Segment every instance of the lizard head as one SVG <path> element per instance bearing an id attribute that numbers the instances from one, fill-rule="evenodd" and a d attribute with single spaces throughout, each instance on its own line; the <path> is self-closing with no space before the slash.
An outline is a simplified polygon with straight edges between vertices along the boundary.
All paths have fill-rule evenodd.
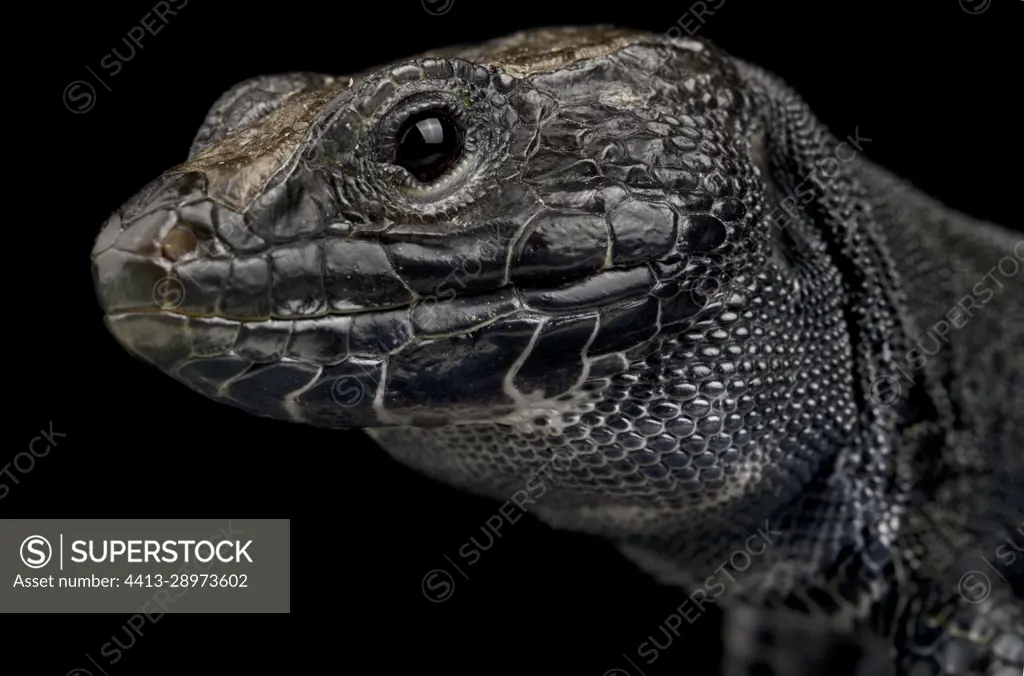
<path id="1" fill-rule="evenodd" d="M 570 453 L 579 493 L 617 485 L 624 501 L 649 493 L 709 509 L 758 485 L 765 496 L 808 480 L 820 450 L 848 433 L 855 410 L 850 340 L 843 315 L 840 270 L 821 235 L 797 216 L 786 238 L 771 236 L 767 215 L 775 195 L 765 138 L 803 150 L 824 142 L 812 133 L 772 136 L 767 111 L 740 65 L 705 42 L 594 27 L 535 30 L 477 46 L 444 50 L 342 79 L 309 74 L 260 78 L 237 85 L 213 107 L 187 161 L 148 185 L 109 219 L 92 253 L 95 282 L 110 330 L 125 347 L 201 393 L 259 415 L 322 426 L 380 428 L 378 438 L 407 434 L 390 447 L 418 448 L 410 461 L 452 481 L 496 494 L 536 469 L 534 461 L 558 448 Z M 521 459 L 496 457 L 513 441 Z"/>
<path id="2" fill-rule="evenodd" d="M 687 103 L 672 120 L 653 113 L 648 103 L 666 96 L 677 84 L 635 79 L 670 53 L 643 44 L 646 35 L 615 29 L 558 29 L 522 33 L 490 44 L 411 59 L 348 79 L 305 75 L 240 84 L 213 108 L 188 160 L 148 185 L 107 222 L 93 252 L 96 284 L 110 330 L 131 351 L 202 392 L 262 414 L 332 426 L 416 425 L 494 419 L 572 399 L 589 380 L 620 372 L 660 335 L 677 329 L 701 309 L 703 299 L 687 287 L 707 274 L 708 255 L 723 256 L 742 248 L 739 230 L 747 221 L 749 171 L 736 163 L 738 148 L 715 141 L 734 120 L 736 101 L 718 56 L 707 46 L 691 41 L 671 55 L 686 64 Z"/>

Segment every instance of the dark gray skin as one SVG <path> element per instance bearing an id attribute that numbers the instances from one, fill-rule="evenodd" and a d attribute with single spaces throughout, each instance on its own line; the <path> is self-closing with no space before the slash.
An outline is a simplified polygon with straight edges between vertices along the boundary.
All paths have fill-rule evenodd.
<path id="1" fill-rule="evenodd" d="M 953 212 L 864 160 L 865 133 L 835 138 L 786 85 L 704 42 L 594 27 L 535 30 L 476 47 L 451 49 L 345 78 L 300 74 L 256 78 L 236 86 L 215 104 L 186 162 L 153 182 L 110 218 L 92 251 L 96 284 L 110 330 L 127 349 L 201 393 L 259 415 L 332 428 L 363 427 L 392 456 L 439 480 L 523 507 L 555 527 L 602 535 L 661 581 L 689 589 L 691 604 L 726 608 L 727 674 L 863 673 L 1017 676 L 1024 665 L 1024 424 L 1024 317 L 1021 267 L 1024 245 L 1011 231 Z M 456 140 L 436 163 L 409 163 L 405 132 L 424 111 L 452 123 Z"/>

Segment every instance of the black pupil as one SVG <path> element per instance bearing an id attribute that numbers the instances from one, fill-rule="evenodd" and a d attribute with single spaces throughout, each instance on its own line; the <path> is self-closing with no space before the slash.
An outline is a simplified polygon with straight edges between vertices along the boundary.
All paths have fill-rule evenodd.
<path id="1" fill-rule="evenodd" d="M 454 164 L 461 154 L 462 142 L 460 130 L 448 116 L 435 112 L 425 112 L 410 118 L 404 125 L 398 136 L 397 155 L 397 163 L 421 181 L 429 181 L 437 177 Z"/>

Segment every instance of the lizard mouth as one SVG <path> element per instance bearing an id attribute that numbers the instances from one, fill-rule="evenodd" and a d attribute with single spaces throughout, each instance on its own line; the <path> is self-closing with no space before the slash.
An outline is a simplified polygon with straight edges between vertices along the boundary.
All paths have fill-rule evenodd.
<path id="1" fill-rule="evenodd" d="M 198 391 L 257 414 L 331 427 L 348 419 L 353 427 L 392 424 L 445 424 L 453 420 L 497 418 L 567 394 L 580 386 L 596 362 L 608 357 L 617 363 L 622 353 L 653 337 L 659 329 L 659 301 L 649 294 L 656 281 L 650 268 L 645 265 L 622 269 L 610 269 L 543 288 L 509 285 L 492 291 L 457 294 L 430 303 L 423 299 L 402 307 L 305 318 L 246 321 L 214 316 L 197 316 L 166 309 L 158 312 L 127 310 L 106 315 L 108 329 L 130 351 Z"/>
<path id="2" fill-rule="evenodd" d="M 165 368 L 176 368 L 184 361 L 235 352 L 258 364 L 288 357 L 330 367 L 353 357 L 370 359 L 393 355 L 413 344 L 472 335 L 499 321 L 519 315 L 554 321 L 603 316 L 609 328 L 616 325 L 614 318 L 622 311 L 642 306 L 657 281 L 650 267 L 645 265 L 607 270 L 544 285 L 535 282 L 529 286 L 507 285 L 493 290 L 431 295 L 395 306 L 325 313 L 312 316 L 251 318 L 199 313 L 178 307 L 188 292 L 176 277 L 165 277 L 154 286 L 154 304 L 109 311 L 104 317 L 109 329 L 129 348 Z M 160 355 L 159 343 L 168 348 L 173 347 L 172 333 L 182 332 L 192 340 L 187 355 L 182 347 Z"/>
<path id="3" fill-rule="evenodd" d="M 410 324 L 416 334 L 427 339 L 471 331 L 502 317 L 522 310 L 555 316 L 585 313 L 610 308 L 641 299 L 655 287 L 656 277 L 648 265 L 625 268 L 613 268 L 583 275 L 570 275 L 515 284 L 511 283 L 483 291 L 472 289 L 462 292 L 452 287 L 427 295 L 418 295 L 411 301 L 389 305 L 344 308 L 302 315 L 272 315 L 268 317 L 251 317 L 190 309 L 182 306 L 194 279 L 185 274 L 173 275 L 171 269 L 153 284 L 153 303 L 119 308 L 107 308 L 107 316 L 163 313 L 198 319 L 218 319 L 244 324 L 328 320 L 332 318 L 383 317 L 408 311 Z"/>

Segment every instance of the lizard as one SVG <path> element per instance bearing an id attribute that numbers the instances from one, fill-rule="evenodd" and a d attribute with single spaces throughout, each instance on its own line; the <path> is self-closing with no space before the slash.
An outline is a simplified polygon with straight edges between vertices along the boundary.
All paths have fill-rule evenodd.
<path id="1" fill-rule="evenodd" d="M 1010 230 L 955 211 L 870 161 L 862 150 L 871 140 L 858 129 L 843 138 L 829 130 L 783 80 L 702 40 L 606 26 L 534 28 L 482 43 L 439 49 L 344 77 L 305 72 L 254 77 L 238 84 L 213 103 L 185 161 L 150 182 L 107 219 L 91 253 L 94 284 L 108 330 L 130 352 L 201 394 L 259 416 L 328 428 L 362 428 L 390 456 L 434 479 L 501 501 L 511 498 L 552 527 L 603 536 L 657 581 L 686 590 L 693 604 L 717 603 L 725 610 L 723 674 L 796 676 L 823 669 L 831 673 L 1016 676 L 1024 664 L 1024 423 L 1024 311 L 1020 273 L 1024 241 Z M 542 471 L 550 480 L 543 497 L 533 501 L 526 488 Z M 724 568 L 743 551 L 746 569 Z"/>

